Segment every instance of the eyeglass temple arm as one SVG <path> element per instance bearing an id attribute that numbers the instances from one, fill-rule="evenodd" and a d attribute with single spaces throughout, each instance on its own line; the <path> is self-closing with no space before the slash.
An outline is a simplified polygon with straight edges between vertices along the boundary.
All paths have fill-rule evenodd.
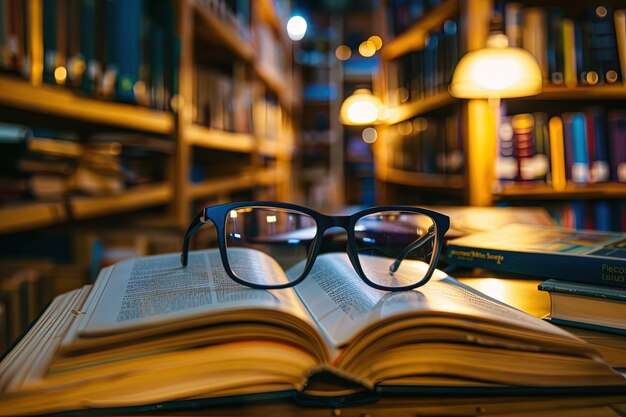
<path id="1" fill-rule="evenodd" d="M 426 234 L 420 237 L 403 249 L 401 253 L 397 257 L 395 261 L 390 265 L 389 269 L 391 273 L 395 273 L 398 269 L 401 263 L 408 253 L 415 249 L 420 247 L 424 244 L 431 239 L 435 237 L 435 233 L 434 226 L 430 226 Z"/>
<path id="2" fill-rule="evenodd" d="M 203 220 L 204 213 L 200 211 L 200 213 L 192 222 L 188 228 L 185 234 L 184 238 L 182 251 L 181 256 L 181 262 L 183 267 L 187 266 L 188 258 L 189 246 L 191 239 L 204 223 Z"/>

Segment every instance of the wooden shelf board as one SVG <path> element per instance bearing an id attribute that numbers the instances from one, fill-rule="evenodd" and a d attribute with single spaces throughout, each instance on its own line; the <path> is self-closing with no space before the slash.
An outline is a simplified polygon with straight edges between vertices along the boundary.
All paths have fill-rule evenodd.
<path id="1" fill-rule="evenodd" d="M 386 168 L 385 172 L 377 171 L 378 179 L 387 182 L 402 185 L 412 186 L 422 188 L 437 188 L 448 189 L 458 191 L 463 190 L 466 185 L 462 176 L 458 175 L 428 174 L 421 173 L 390 168 Z"/>
<path id="2" fill-rule="evenodd" d="M 626 183 L 604 183 L 600 184 L 584 184 L 578 185 L 572 184 L 568 184 L 564 190 L 560 191 L 555 190 L 551 185 L 545 184 L 505 186 L 501 191 L 494 193 L 494 197 L 498 200 L 515 199 L 543 199 L 547 200 L 582 199 L 599 199 L 626 198 Z"/>
<path id="3" fill-rule="evenodd" d="M 190 184 L 190 196 L 193 198 L 202 198 L 222 193 L 226 193 L 230 192 L 254 187 L 255 183 L 254 175 L 250 172 L 247 172 L 236 175 L 232 175 L 228 177 L 211 179 L 200 183 Z"/>
<path id="4" fill-rule="evenodd" d="M 61 202 L 33 202 L 31 203 L 23 203 L 12 205 L 8 205 L 0 207 L 0 233 L 5 233 L 14 232 L 49 226 L 64 222 L 67 218 L 65 210 Z"/>
<path id="5" fill-rule="evenodd" d="M 395 124 L 412 118 L 438 109 L 454 103 L 458 100 L 454 98 L 447 91 L 443 91 L 427 98 L 406 103 L 389 109 L 389 116 L 385 121 L 386 124 Z"/>
<path id="6" fill-rule="evenodd" d="M 196 15 L 203 24 L 198 24 L 194 25 L 198 32 L 197 35 L 202 39 L 204 39 L 211 43 L 217 43 L 227 48 L 240 58 L 247 62 L 253 62 L 255 53 L 254 49 L 250 43 L 242 37 L 238 31 L 218 16 L 208 7 L 194 2 Z"/>
<path id="7" fill-rule="evenodd" d="M 289 93 L 292 89 L 287 84 L 283 77 L 274 69 L 264 64 L 256 63 L 254 67 L 256 73 L 261 80 L 266 86 L 269 89 L 277 96 L 283 106 L 290 110 L 294 100 L 293 95 Z"/>
<path id="8" fill-rule="evenodd" d="M 579 100 L 626 99 L 626 85 L 620 84 L 618 85 L 581 86 L 571 88 L 563 86 L 548 85 L 544 86 L 541 93 L 537 95 L 522 99 L 539 100 L 564 100 L 564 99 Z"/>
<path id="9" fill-rule="evenodd" d="M 249 134 L 224 131 L 210 128 L 195 124 L 191 124 L 184 129 L 185 135 L 185 139 L 188 144 L 207 148 L 224 150 L 238 152 L 252 152 L 255 147 L 255 137 Z"/>
<path id="10" fill-rule="evenodd" d="M 5 76 L 0 76 L 0 104 L 26 110 L 90 122 L 162 134 L 170 134 L 174 128 L 174 117 L 170 112 L 158 111 L 134 105 L 112 102 L 91 98 L 79 96 L 68 90 L 58 87 L 44 85 L 36 87 L 24 81 Z"/>
<path id="11" fill-rule="evenodd" d="M 445 0 L 433 9 L 429 11 L 420 19 L 393 40 L 383 46 L 382 53 L 383 60 L 391 60 L 413 51 L 423 49 L 429 33 L 443 24 L 447 20 L 453 18 L 459 9 L 459 0 Z"/>
<path id="12" fill-rule="evenodd" d="M 169 203 L 173 197 L 173 190 L 169 184 L 157 184 L 140 186 L 130 189 L 119 195 L 113 195 L 98 197 L 75 197 L 70 200 L 70 206 L 73 219 L 83 219 L 123 212 Z"/>

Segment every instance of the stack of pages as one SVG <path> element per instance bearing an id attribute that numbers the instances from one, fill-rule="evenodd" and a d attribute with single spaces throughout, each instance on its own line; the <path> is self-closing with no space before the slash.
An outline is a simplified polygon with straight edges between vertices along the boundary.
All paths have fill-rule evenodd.
<path id="1" fill-rule="evenodd" d="M 58 297 L 0 364 L 0 415 L 17 415 L 97 408 L 149 409 L 167 404 L 181 407 L 270 398 L 306 399 L 311 402 L 355 396 L 430 395 L 434 393 L 497 394 L 625 392 L 625 377 L 611 369 L 591 346 L 559 328 L 486 297 L 438 271 L 430 282 L 414 291 L 386 292 L 370 288 L 356 275 L 345 253 L 321 254 L 308 278 L 292 289 L 267 291 L 238 286 L 224 273 L 217 251 L 192 252 L 188 268 L 181 268 L 179 254 L 137 258 L 103 269 L 93 285 Z M 262 268 L 263 274 L 281 275 L 282 271 L 258 253 L 250 252 L 249 268 Z"/>

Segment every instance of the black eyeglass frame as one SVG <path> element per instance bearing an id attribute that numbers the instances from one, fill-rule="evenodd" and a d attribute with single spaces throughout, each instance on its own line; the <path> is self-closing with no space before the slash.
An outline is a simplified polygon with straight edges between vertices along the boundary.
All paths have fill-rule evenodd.
<path id="1" fill-rule="evenodd" d="M 326 230 L 335 227 L 343 228 L 347 233 L 348 239 L 346 247 L 346 252 L 354 269 L 362 280 L 368 285 L 379 290 L 392 291 L 400 291 L 413 289 L 428 283 L 436 267 L 440 254 L 443 237 L 449 228 L 450 222 L 449 217 L 441 213 L 426 209 L 408 206 L 381 206 L 365 209 L 348 216 L 337 216 L 325 215 L 309 208 L 288 203 L 265 201 L 255 201 L 253 202 L 240 202 L 223 204 L 204 208 L 192 221 L 185 234 L 181 256 L 182 267 L 187 267 L 190 241 L 195 234 L 205 223 L 212 222 L 216 229 L 220 257 L 224 268 L 229 277 L 239 284 L 258 289 L 280 289 L 292 287 L 303 281 L 309 273 L 319 253 L 323 236 Z M 299 277 L 295 280 L 285 284 L 275 285 L 267 285 L 257 284 L 242 280 L 234 274 L 228 260 L 225 231 L 227 216 L 231 211 L 243 208 L 270 208 L 290 210 L 308 215 L 316 222 L 316 233 L 307 257 L 305 268 Z M 369 280 L 361 267 L 356 246 L 355 225 L 359 219 L 371 214 L 386 211 L 398 211 L 426 215 L 435 221 L 435 240 L 433 246 L 432 262 L 423 278 L 417 282 L 408 286 L 398 287 L 383 286 Z"/>

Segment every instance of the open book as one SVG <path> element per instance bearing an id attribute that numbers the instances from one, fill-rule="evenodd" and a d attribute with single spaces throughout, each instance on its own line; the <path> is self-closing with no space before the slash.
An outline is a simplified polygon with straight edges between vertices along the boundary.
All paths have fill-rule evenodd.
<path id="1" fill-rule="evenodd" d="M 367 287 L 357 276 L 344 253 L 321 254 L 308 278 L 292 289 L 266 291 L 239 286 L 224 273 L 217 251 L 192 252 L 188 268 L 181 268 L 178 254 L 137 258 L 103 269 L 94 285 L 57 297 L 31 329 L 0 363 L 0 415 L 16 415 L 104 407 L 131 407 L 168 402 L 207 401 L 271 395 L 324 400 L 368 393 L 375 396 L 414 392 L 513 393 L 580 387 L 606 390 L 625 389 L 626 379 L 611 369 L 589 345 L 559 328 L 497 302 L 437 271 L 430 283 L 414 291 L 386 292 Z M 264 254 L 249 250 L 241 253 L 250 268 L 263 268 L 263 274 L 283 274 Z"/>

